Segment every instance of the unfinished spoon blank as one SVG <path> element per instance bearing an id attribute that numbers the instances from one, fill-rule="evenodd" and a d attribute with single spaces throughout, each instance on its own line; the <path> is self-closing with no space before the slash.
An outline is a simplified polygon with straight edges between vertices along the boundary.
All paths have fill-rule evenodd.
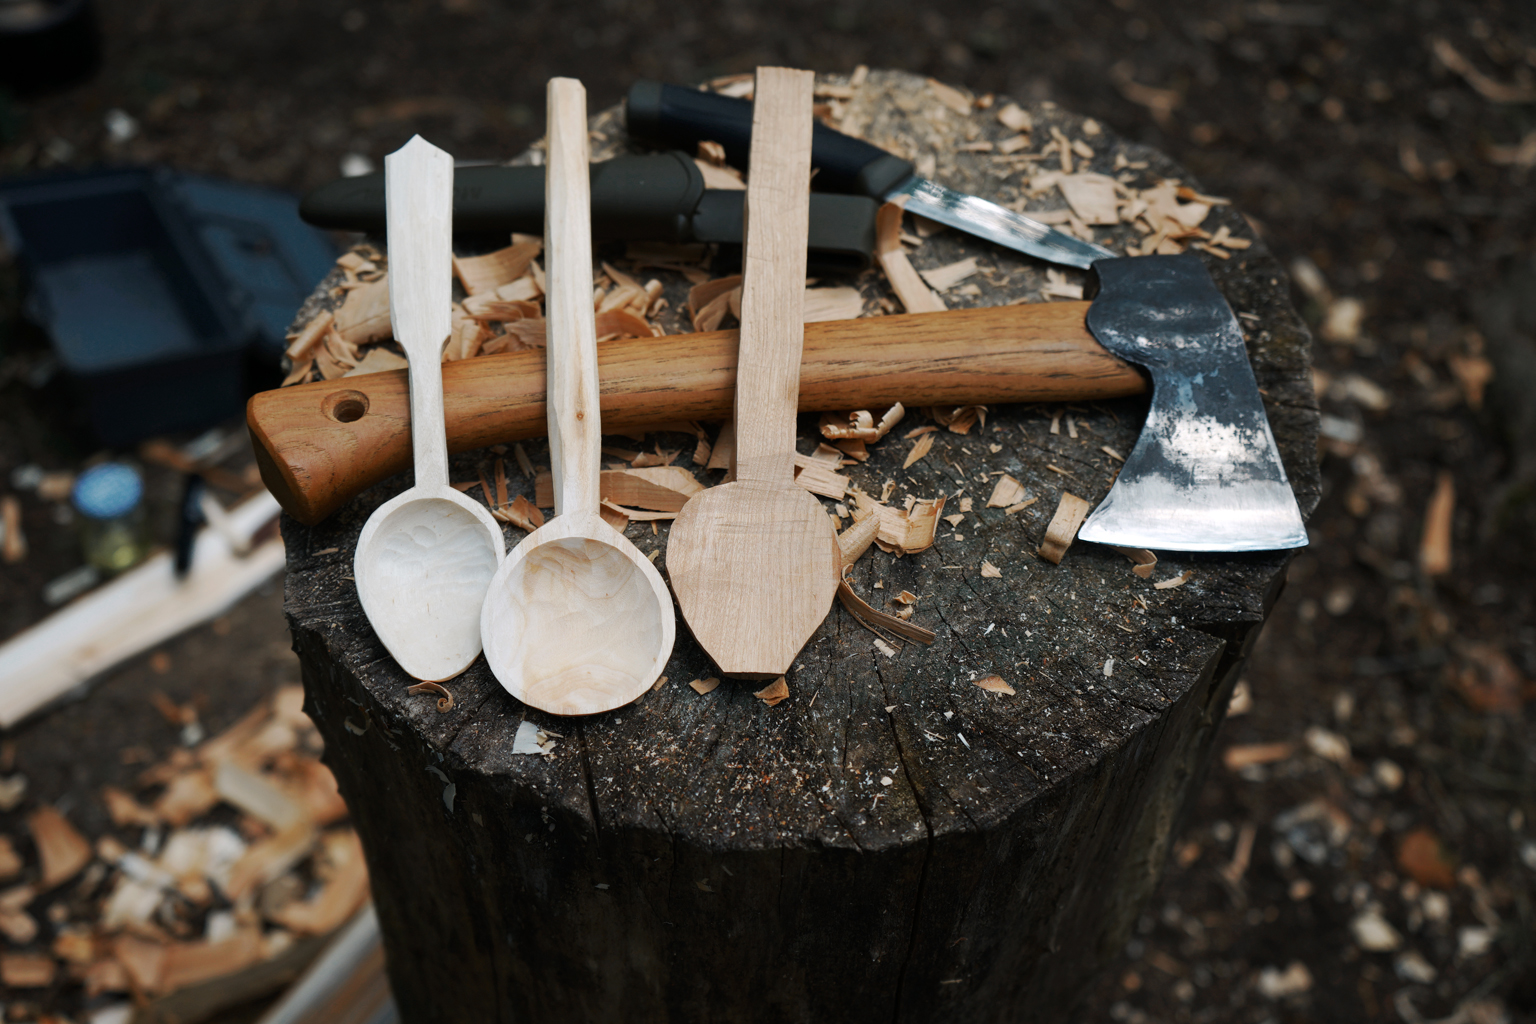
<path id="1" fill-rule="evenodd" d="M 599 516 L 601 430 L 593 302 L 588 151 L 585 90 L 579 81 L 556 78 L 548 86 L 546 221 L 547 410 L 556 517 L 525 538 L 510 554 L 491 583 L 479 621 L 487 660 L 498 680 L 514 696 L 530 706 L 558 715 L 592 714 L 620 707 L 646 692 L 668 662 L 675 636 L 675 616 L 667 587 L 650 561 Z"/>
<path id="2" fill-rule="evenodd" d="M 407 353 L 415 485 L 375 510 L 361 531 L 354 558 L 354 574 L 360 602 L 381 641 L 406 672 L 419 680 L 440 681 L 461 674 L 480 652 L 479 612 L 488 584 L 505 554 L 502 530 L 486 509 L 449 486 L 440 358 L 451 327 L 451 224 L 453 160 L 417 135 L 385 161 L 389 255 L 389 289 L 393 334 Z"/>
<path id="3" fill-rule="evenodd" d="M 746 213 L 746 242 L 734 414 L 736 433 L 735 481 L 695 494 L 683 508 L 670 531 L 666 562 L 681 611 L 697 640 L 725 674 L 757 679 L 781 676 L 828 613 L 839 582 L 840 559 L 835 529 L 819 501 L 793 481 L 808 223 L 813 74 L 766 66 L 757 70 Z"/>

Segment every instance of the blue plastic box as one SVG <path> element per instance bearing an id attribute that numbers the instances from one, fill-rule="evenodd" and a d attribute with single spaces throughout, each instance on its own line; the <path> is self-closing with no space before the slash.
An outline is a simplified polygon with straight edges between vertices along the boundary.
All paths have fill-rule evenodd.
<path id="1" fill-rule="evenodd" d="M 0 182 L 0 228 L 25 273 L 28 315 L 48 331 L 60 362 L 74 383 L 94 431 L 103 443 L 122 446 L 156 434 L 201 428 L 239 414 L 253 384 L 268 384 L 283 349 L 285 331 L 298 307 L 330 268 L 337 252 L 327 237 L 299 220 L 297 198 L 275 190 L 183 174 L 160 168 L 129 168 L 58 174 Z"/>

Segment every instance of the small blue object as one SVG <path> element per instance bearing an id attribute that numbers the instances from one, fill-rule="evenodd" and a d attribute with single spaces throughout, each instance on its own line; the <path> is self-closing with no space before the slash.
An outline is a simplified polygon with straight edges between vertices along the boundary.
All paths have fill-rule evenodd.
<path id="1" fill-rule="evenodd" d="M 137 471 L 122 463 L 104 463 L 88 470 L 79 477 L 74 485 L 72 497 L 75 508 L 84 516 L 100 520 L 113 519 L 130 513 L 142 500 L 143 485 Z"/>

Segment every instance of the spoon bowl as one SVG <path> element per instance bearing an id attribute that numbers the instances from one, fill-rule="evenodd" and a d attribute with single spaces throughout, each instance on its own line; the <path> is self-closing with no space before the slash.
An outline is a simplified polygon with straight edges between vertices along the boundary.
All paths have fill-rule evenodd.
<path id="1" fill-rule="evenodd" d="M 504 541 L 500 526 L 485 509 L 449 486 L 440 358 L 451 325 L 451 219 L 453 160 L 418 136 L 386 158 L 386 203 L 390 251 L 389 288 L 393 333 L 407 353 L 415 485 L 375 510 L 359 536 L 354 558 L 354 576 L 361 606 L 385 647 L 406 672 L 421 680 L 440 681 L 459 675 L 480 654 L 479 612 L 489 582 L 504 558 Z"/>
<path id="2" fill-rule="evenodd" d="M 556 518 L 527 537 L 507 558 L 482 612 L 481 629 L 487 659 L 505 688 L 525 703 L 559 715 L 588 714 L 590 709 L 619 707 L 646 690 L 662 671 L 674 643 L 675 623 L 665 585 L 655 568 L 629 541 L 597 516 Z"/>
<path id="3" fill-rule="evenodd" d="M 368 521 L 359 539 L 353 567 L 361 604 L 375 630 L 402 668 L 416 679 L 441 681 L 460 674 L 480 651 L 479 612 L 488 585 L 502 557 L 501 529 L 483 507 L 448 488 L 448 494 L 426 495 L 413 488 L 382 505 Z"/>

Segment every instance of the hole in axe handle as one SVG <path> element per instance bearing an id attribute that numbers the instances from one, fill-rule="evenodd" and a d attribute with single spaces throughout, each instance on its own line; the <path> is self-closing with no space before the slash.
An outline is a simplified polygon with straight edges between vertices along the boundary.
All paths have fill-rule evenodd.
<path id="1" fill-rule="evenodd" d="M 323 404 L 325 414 L 336 422 L 349 423 L 359 420 L 366 414 L 369 408 L 369 401 L 365 393 L 354 390 L 344 390 L 327 395 Z"/>

